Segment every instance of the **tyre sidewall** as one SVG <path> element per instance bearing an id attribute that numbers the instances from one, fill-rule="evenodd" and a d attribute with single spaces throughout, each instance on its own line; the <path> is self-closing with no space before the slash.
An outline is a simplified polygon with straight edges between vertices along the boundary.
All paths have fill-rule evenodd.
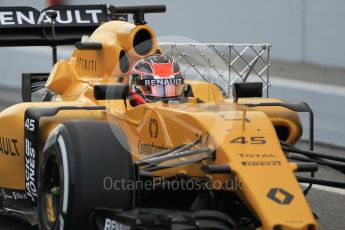
<path id="1" fill-rule="evenodd" d="M 134 204 L 134 191 L 117 191 L 113 190 L 107 191 L 103 185 L 104 178 L 108 176 L 115 180 L 118 179 L 134 180 L 134 169 L 131 157 L 126 148 L 118 141 L 119 137 L 114 139 L 110 125 L 104 122 L 93 122 L 77 123 L 69 122 L 57 127 L 49 137 L 44 149 L 42 165 L 52 154 L 56 154 L 60 165 L 59 169 L 62 181 L 60 182 L 62 194 L 60 202 L 60 211 L 63 211 L 63 201 L 67 202 L 66 212 L 60 212 L 55 229 L 86 229 L 89 216 L 95 207 L 124 208 L 131 208 Z M 88 125 L 93 128 L 94 135 L 85 132 Z M 39 206 L 40 214 L 42 215 L 43 208 Z M 43 172 L 44 166 L 42 166 L 40 172 Z M 42 197 L 40 197 L 38 202 L 42 202 Z M 44 177 L 40 174 L 40 180 Z M 67 177 L 68 183 L 64 182 Z"/>

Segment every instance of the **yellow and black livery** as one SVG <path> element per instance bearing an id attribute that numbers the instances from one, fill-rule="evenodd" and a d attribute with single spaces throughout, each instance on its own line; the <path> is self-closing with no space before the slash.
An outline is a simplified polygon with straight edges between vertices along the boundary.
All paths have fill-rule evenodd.
<path id="1" fill-rule="evenodd" d="M 262 83 L 237 83 L 233 85 L 234 99 L 225 98 L 218 86 L 212 83 L 185 79 L 188 90 L 185 97 L 176 102 L 163 101 L 131 107 L 128 91 L 128 75 L 134 62 L 146 56 L 163 52 L 157 42 L 155 32 L 147 25 L 144 17 L 145 13 L 159 13 L 165 11 L 165 6 L 146 6 L 120 7 L 97 5 L 93 6 L 62 6 L 47 9 L 42 12 L 27 7 L 11 8 L 0 8 L 1 12 L 9 12 L 14 22 L 23 21 L 23 34 L 19 36 L 14 31 L 17 25 L 1 25 L 8 34 L 0 35 L 0 46 L 27 46 L 44 45 L 51 46 L 55 58 L 56 46 L 75 44 L 75 49 L 69 60 L 56 61 L 50 74 L 23 74 L 23 103 L 11 106 L 0 113 L 0 124 L 1 130 L 0 179 L 2 210 L 4 214 L 19 216 L 33 223 L 38 223 L 42 229 L 90 229 L 211 229 L 294 229 L 317 230 L 318 226 L 293 172 L 302 171 L 316 172 L 318 166 L 313 163 L 289 162 L 286 153 L 301 138 L 302 126 L 297 112 L 307 112 L 310 116 L 310 134 L 311 148 L 313 141 L 313 113 L 306 103 L 288 103 L 274 98 L 262 98 Z M 153 188 L 132 187 L 128 190 L 115 188 L 116 183 L 122 180 L 136 185 L 155 181 Z M 31 93 L 44 85 L 47 90 L 42 102 L 31 102 Z M 199 188 L 187 189 L 164 187 L 176 183 L 191 183 Z M 128 14 L 133 14 L 133 23 L 128 21 Z M 225 186 L 238 181 L 240 186 Z"/>

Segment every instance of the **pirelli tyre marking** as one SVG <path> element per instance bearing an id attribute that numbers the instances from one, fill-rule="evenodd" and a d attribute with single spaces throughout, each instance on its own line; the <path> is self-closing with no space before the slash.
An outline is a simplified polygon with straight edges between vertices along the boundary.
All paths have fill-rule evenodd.
<path id="1" fill-rule="evenodd" d="M 69 191 L 69 173 L 68 168 L 67 155 L 66 146 L 62 136 L 59 136 L 57 140 L 58 140 L 59 146 L 61 151 L 63 166 L 63 173 L 64 181 L 63 179 L 64 184 L 63 186 L 64 190 L 63 194 L 63 200 L 62 211 L 65 215 L 67 212 L 68 205 Z"/>

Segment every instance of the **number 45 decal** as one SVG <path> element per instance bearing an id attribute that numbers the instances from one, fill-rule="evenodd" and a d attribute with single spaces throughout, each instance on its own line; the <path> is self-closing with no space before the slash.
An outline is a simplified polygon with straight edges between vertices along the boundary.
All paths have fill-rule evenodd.
<path id="1" fill-rule="evenodd" d="M 35 120 L 31 119 L 26 119 L 25 124 L 26 129 L 30 131 L 34 131 L 35 127 Z"/>
<path id="2" fill-rule="evenodd" d="M 253 144 L 265 144 L 266 142 L 265 137 L 261 136 L 253 136 L 249 138 L 243 137 L 245 136 L 239 136 L 241 137 L 236 137 L 236 138 L 230 141 L 230 143 L 239 144 L 248 144 L 246 143 Z"/>

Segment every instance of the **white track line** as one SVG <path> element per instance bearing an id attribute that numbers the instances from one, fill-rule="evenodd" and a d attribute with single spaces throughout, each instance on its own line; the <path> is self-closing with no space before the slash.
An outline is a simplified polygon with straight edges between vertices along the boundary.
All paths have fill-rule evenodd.
<path id="1" fill-rule="evenodd" d="M 318 93 L 330 95 L 345 96 L 345 87 L 336 86 L 334 85 L 330 85 L 318 83 L 313 83 L 304 81 L 287 79 L 271 76 L 270 80 L 272 87 L 276 86 L 284 88 L 290 88 L 316 92 Z"/>
<path id="2" fill-rule="evenodd" d="M 313 184 L 312 189 L 320 190 L 322 191 L 334 193 L 340 195 L 345 195 L 345 189 L 336 188 L 330 187 L 319 185 L 314 185 Z M 301 186 L 306 187 L 309 185 L 305 183 L 300 183 Z"/>

